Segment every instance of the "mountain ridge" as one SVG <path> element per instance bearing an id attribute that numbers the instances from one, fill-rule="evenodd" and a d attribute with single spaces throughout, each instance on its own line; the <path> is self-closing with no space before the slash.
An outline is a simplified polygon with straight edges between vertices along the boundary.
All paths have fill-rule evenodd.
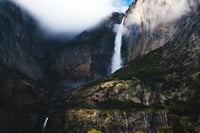
<path id="1" fill-rule="evenodd" d="M 50 117 L 49 118 L 45 132 L 53 133 L 62 132 L 69 132 L 75 133 L 86 132 L 93 128 L 100 130 L 106 133 L 137 132 L 144 132 L 191 133 L 199 131 L 199 111 L 198 107 L 199 103 L 199 71 L 200 19 L 200 7 L 198 3 L 192 7 L 192 11 L 174 22 L 160 25 L 150 32 L 144 25 L 129 25 L 130 33 L 123 38 L 122 54 L 125 67 L 113 74 L 108 76 L 113 51 L 115 34 L 112 30 L 117 22 L 119 24 L 124 14 L 115 13 L 96 29 L 84 32 L 69 42 L 61 42 L 57 40 L 47 40 L 41 37 L 34 21 L 16 6 L 11 3 L 1 3 L 0 25 L 1 29 L 0 58 L 0 96 L 1 102 L 0 115 L 1 131 L 6 133 L 13 132 L 31 132 L 29 133 L 41 132 L 42 125 L 46 117 Z M 127 12 L 133 11 L 139 0 L 132 4 Z M 85 84 L 94 79 L 98 80 Z M 70 89 L 76 87 L 76 89 Z"/>

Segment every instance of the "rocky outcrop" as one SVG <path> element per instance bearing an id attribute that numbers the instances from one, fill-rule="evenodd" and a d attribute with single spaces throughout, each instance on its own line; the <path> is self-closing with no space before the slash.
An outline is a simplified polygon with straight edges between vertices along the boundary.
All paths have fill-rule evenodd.
<path id="1" fill-rule="evenodd" d="M 65 125 L 68 133 L 84 133 L 88 131 L 93 128 L 98 129 L 103 132 L 106 133 L 116 133 L 135 132 L 139 130 L 141 130 L 145 132 L 154 131 L 158 130 L 160 127 L 168 125 L 171 122 L 167 119 L 169 118 L 168 114 L 164 112 L 159 112 L 155 113 L 157 112 L 137 111 L 132 111 L 128 112 L 116 110 L 116 111 L 109 110 L 105 111 L 100 110 L 88 109 L 79 109 L 75 110 L 68 110 L 66 113 L 66 121 Z"/>
<path id="2" fill-rule="evenodd" d="M 102 80 L 101 83 L 102 84 L 98 84 L 87 87 L 82 87 L 73 91 L 69 101 L 67 102 L 74 102 L 76 101 L 81 103 L 79 103 L 82 107 L 83 105 L 83 103 L 87 105 L 85 106 L 94 106 L 99 102 L 101 102 L 109 100 L 128 101 L 132 101 L 136 103 L 139 103 L 147 105 L 151 105 L 156 103 L 157 101 L 159 99 L 160 102 L 163 102 L 164 100 L 165 99 L 160 99 L 157 96 L 159 95 L 161 96 L 159 97 L 163 97 L 162 94 L 158 93 L 155 91 L 151 91 L 150 87 L 144 85 L 141 81 L 136 79 L 134 80 L 111 80 L 110 82 L 108 78 L 108 81 L 103 82 Z M 79 97 L 78 100 L 75 100 L 76 97 Z"/>

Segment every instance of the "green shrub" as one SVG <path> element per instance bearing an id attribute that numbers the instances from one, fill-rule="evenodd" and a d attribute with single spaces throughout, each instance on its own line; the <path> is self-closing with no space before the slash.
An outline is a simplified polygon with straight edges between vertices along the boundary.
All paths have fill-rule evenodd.
<path id="1" fill-rule="evenodd" d="M 92 129 L 87 132 L 88 133 L 102 133 L 100 130 Z"/>
<path id="2" fill-rule="evenodd" d="M 146 133 L 144 131 L 140 130 L 139 130 L 134 133 Z"/>

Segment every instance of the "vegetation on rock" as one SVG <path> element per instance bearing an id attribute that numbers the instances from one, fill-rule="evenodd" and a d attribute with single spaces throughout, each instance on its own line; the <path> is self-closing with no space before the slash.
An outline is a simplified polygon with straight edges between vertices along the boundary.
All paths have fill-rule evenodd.
<path id="1" fill-rule="evenodd" d="M 100 130 L 92 129 L 87 132 L 88 133 L 102 133 Z"/>

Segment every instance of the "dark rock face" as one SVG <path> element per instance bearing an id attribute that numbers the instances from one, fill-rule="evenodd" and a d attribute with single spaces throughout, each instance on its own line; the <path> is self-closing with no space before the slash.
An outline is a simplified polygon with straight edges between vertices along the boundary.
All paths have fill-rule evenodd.
<path id="1" fill-rule="evenodd" d="M 1 105 L 0 110 L 0 129 L 2 133 L 7 133 L 14 132 L 18 133 L 27 132 L 32 133 L 36 132 L 40 132 L 42 127 L 42 118 L 46 112 L 45 111 L 47 107 L 48 103 L 47 98 L 45 94 L 45 90 L 44 89 L 37 86 L 35 82 L 25 76 L 22 75 L 18 73 L 12 72 L 3 68 L 1 68 L 0 73 L 0 102 Z"/>
<path id="2" fill-rule="evenodd" d="M 33 58 L 31 49 L 34 43 L 37 44 L 38 40 L 36 36 L 33 38 L 36 28 L 33 24 L 32 20 L 22 11 L 10 2 L 6 1 L 1 1 L 0 4 L 0 61 L 0 105 L 1 103 L 0 112 L 0 129 L 2 133 L 7 133 L 14 132 L 18 133 L 27 132 L 33 133 L 34 132 L 40 132 L 42 123 L 41 118 L 43 117 L 44 109 L 47 108 L 48 102 L 45 94 L 43 89 L 37 86 L 37 83 L 33 80 L 37 80 L 43 78 L 43 74 L 40 68 L 37 63 Z"/>
<path id="3" fill-rule="evenodd" d="M 125 63 L 131 62 L 126 67 L 114 74 L 106 78 L 101 79 L 74 90 L 68 90 L 96 78 L 108 75 L 113 51 L 113 44 L 115 35 L 113 32 L 113 28 L 116 23 L 119 23 L 123 15 L 115 13 L 96 28 L 82 33 L 70 41 L 62 41 L 43 38 L 34 21 L 14 4 L 5 1 L 0 3 L 0 105 L 0 132 L 5 133 L 15 132 L 18 133 L 38 133 L 42 131 L 42 126 L 45 119 L 48 115 L 49 119 L 47 127 L 43 132 L 56 133 L 66 132 L 71 133 L 84 133 L 93 128 L 98 129 L 106 133 L 134 132 L 140 130 L 151 133 L 159 130 L 164 127 L 171 130 L 175 133 L 194 132 L 193 127 L 199 127 L 199 111 L 198 107 L 199 103 L 199 65 L 200 19 L 199 5 L 197 4 L 192 6 L 192 12 L 173 23 L 162 24 L 155 28 L 155 31 L 149 33 L 144 26 L 130 26 L 130 35 L 123 38 L 124 44 L 122 52 Z M 134 8 L 134 3 L 130 8 Z M 136 58 L 139 54 L 141 57 Z"/>
<path id="4" fill-rule="evenodd" d="M 0 77 L 0 101 L 1 105 L 0 112 L 0 131 L 3 133 L 7 133 L 14 132 L 18 133 L 28 132 L 33 133 L 41 132 L 42 126 L 45 118 L 49 114 L 48 132 L 62 132 L 64 129 L 63 123 L 65 115 L 63 113 L 66 107 L 62 107 L 65 105 L 64 100 L 65 100 L 69 89 L 73 88 L 73 87 L 84 83 L 95 78 L 103 76 L 108 74 L 113 49 L 114 35 L 112 29 L 115 23 L 121 19 L 122 15 L 116 13 L 114 14 L 97 28 L 88 32 L 84 32 L 71 41 L 61 41 L 54 39 L 43 38 L 42 34 L 36 25 L 35 21 L 21 9 L 9 1 L 1 1 L 0 4 Z"/>
<path id="5" fill-rule="evenodd" d="M 29 53 L 28 47 L 31 47 L 31 44 L 37 43 L 37 39 L 33 38 L 32 34 L 34 34 L 34 26 L 30 23 L 31 21 L 22 11 L 17 8 L 16 7 L 16 6 L 9 2 L 1 2 L 0 5 L 1 11 L 0 18 L 1 22 L 0 26 L 1 31 L 0 38 L 0 51 L 1 53 L 0 58 L 1 64 L 5 65 L 11 69 L 15 69 L 25 74 L 33 79 L 37 80 L 43 76 L 41 71 L 37 64 L 33 58 Z"/>
<path id="6" fill-rule="evenodd" d="M 116 22 L 121 22 L 119 21 L 123 16 L 117 13 L 113 13 L 111 18 L 108 19 L 104 22 L 97 28 L 87 32 L 82 33 L 71 41 L 67 43 L 63 49 L 55 59 L 55 62 L 51 65 L 53 66 L 53 70 L 57 71 L 63 76 L 74 79 L 92 79 L 100 77 L 107 75 L 110 71 L 109 69 L 111 64 L 110 64 L 112 56 L 114 44 L 114 40 L 115 36 L 113 30 L 114 26 Z"/>

